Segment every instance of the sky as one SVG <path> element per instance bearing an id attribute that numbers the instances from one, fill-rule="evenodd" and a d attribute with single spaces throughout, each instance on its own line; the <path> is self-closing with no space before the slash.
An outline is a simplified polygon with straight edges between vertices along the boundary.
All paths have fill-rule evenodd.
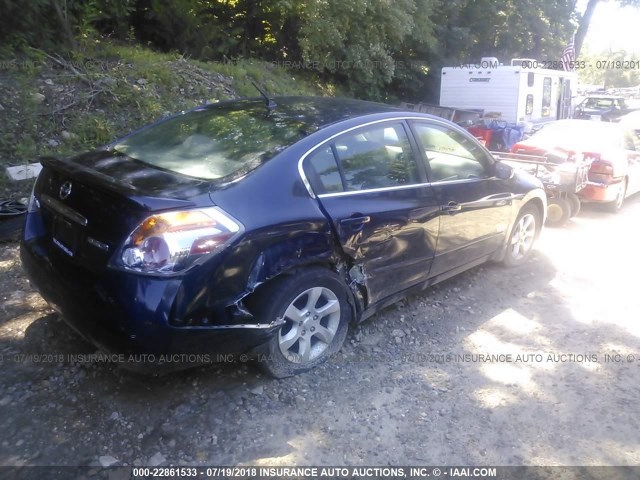
<path id="1" fill-rule="evenodd" d="M 598 53 L 610 50 L 624 50 L 640 54 L 640 7 L 621 7 L 615 2 L 600 2 L 596 8 L 585 41 L 586 48 L 593 53 Z M 586 0 L 580 0 L 577 7 L 583 12 Z"/>

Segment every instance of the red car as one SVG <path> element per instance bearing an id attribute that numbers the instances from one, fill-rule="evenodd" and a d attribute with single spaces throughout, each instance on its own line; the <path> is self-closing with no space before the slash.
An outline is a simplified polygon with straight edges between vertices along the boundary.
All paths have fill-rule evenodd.
<path id="1" fill-rule="evenodd" d="M 567 153 L 567 160 L 572 161 L 582 157 L 591 163 L 586 187 L 578 193 L 581 201 L 606 203 L 613 212 L 619 211 L 626 197 L 640 190 L 640 137 L 633 131 L 620 124 L 573 119 L 550 123 L 527 139 L 512 146 L 512 153 L 535 155 L 543 155 L 555 151 L 563 151 Z"/>

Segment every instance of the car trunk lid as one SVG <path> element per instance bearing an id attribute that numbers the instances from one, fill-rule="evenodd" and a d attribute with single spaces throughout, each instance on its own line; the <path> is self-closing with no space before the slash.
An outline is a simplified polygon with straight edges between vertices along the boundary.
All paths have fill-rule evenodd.
<path id="1" fill-rule="evenodd" d="M 52 248 L 73 261 L 92 268 L 102 268 L 119 245 L 143 219 L 152 212 L 178 208 L 188 208 L 195 205 L 190 199 L 198 194 L 208 192 L 208 183 L 160 170 L 135 160 L 105 150 L 89 153 L 70 160 L 65 160 L 48 157 L 41 160 L 43 169 L 38 179 L 34 192 L 40 204 L 45 235 L 50 239 Z"/>

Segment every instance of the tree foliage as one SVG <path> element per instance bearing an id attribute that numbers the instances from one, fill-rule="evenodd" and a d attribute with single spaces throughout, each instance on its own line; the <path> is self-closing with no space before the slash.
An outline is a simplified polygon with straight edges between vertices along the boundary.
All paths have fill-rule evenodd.
<path id="1" fill-rule="evenodd" d="M 637 67 L 640 63 L 640 57 L 639 55 L 622 50 L 594 53 L 584 50 L 580 58 L 585 62 L 586 68 L 580 71 L 580 78 L 583 83 L 593 85 L 598 85 L 608 89 L 611 88 L 619 88 L 634 87 L 640 85 L 640 71 Z M 634 66 L 637 68 L 629 68 L 629 64 Z"/>
<path id="2" fill-rule="evenodd" d="M 433 93 L 438 91 L 439 71 L 442 66 L 476 61 L 485 56 L 494 56 L 505 62 L 514 57 L 557 60 L 580 21 L 583 30 L 588 19 L 574 12 L 575 2 L 564 0 L 188 0 L 0 0 L 0 42 L 13 48 L 31 46 L 46 49 L 73 49 L 78 39 L 93 35 L 107 36 L 120 41 L 137 41 L 163 51 L 173 51 L 204 60 L 233 61 L 240 58 L 265 60 L 283 65 L 292 62 L 317 70 L 318 74 L 342 85 L 355 96 L 376 99 L 435 100 Z M 622 0 L 624 4 L 639 3 L 640 0 Z"/>

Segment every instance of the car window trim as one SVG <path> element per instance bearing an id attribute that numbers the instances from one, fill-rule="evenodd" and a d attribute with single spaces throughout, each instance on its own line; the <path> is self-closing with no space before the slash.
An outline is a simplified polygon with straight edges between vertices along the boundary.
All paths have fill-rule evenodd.
<path id="1" fill-rule="evenodd" d="M 347 191 L 347 184 L 346 177 L 344 173 L 344 169 L 341 160 L 334 142 L 331 142 L 330 147 L 334 160 L 336 164 L 341 181 L 342 187 L 342 192 Z"/>
<path id="2" fill-rule="evenodd" d="M 487 178 L 471 178 L 469 179 L 447 180 L 445 181 L 429 182 L 417 184 L 401 185 L 390 187 L 384 187 L 353 191 L 335 192 L 317 195 L 318 199 L 354 195 L 360 194 L 379 193 L 387 191 L 401 190 L 415 188 L 421 188 L 430 187 L 434 185 L 441 186 L 441 185 L 452 184 L 473 183 L 487 180 Z"/>
<path id="3" fill-rule="evenodd" d="M 404 116 L 394 117 L 374 120 L 348 128 L 334 134 L 315 145 L 303 154 L 298 161 L 298 173 L 305 187 L 311 198 L 318 198 L 320 195 L 316 195 L 305 173 L 303 164 L 304 160 L 316 150 L 340 136 L 344 134 L 361 128 L 380 123 L 399 121 L 404 122 L 408 122 L 412 120 L 430 122 L 451 128 L 445 121 L 440 122 L 436 119 L 428 119 L 418 116 Z M 400 187 L 410 187 L 424 184 L 413 184 L 394 187 L 384 187 L 380 189 L 371 189 L 375 190 L 396 189 Z M 358 193 L 363 190 L 351 192 L 337 192 L 330 194 L 333 195 L 340 193 Z M 412 133 L 410 131 L 406 133 Z"/>

